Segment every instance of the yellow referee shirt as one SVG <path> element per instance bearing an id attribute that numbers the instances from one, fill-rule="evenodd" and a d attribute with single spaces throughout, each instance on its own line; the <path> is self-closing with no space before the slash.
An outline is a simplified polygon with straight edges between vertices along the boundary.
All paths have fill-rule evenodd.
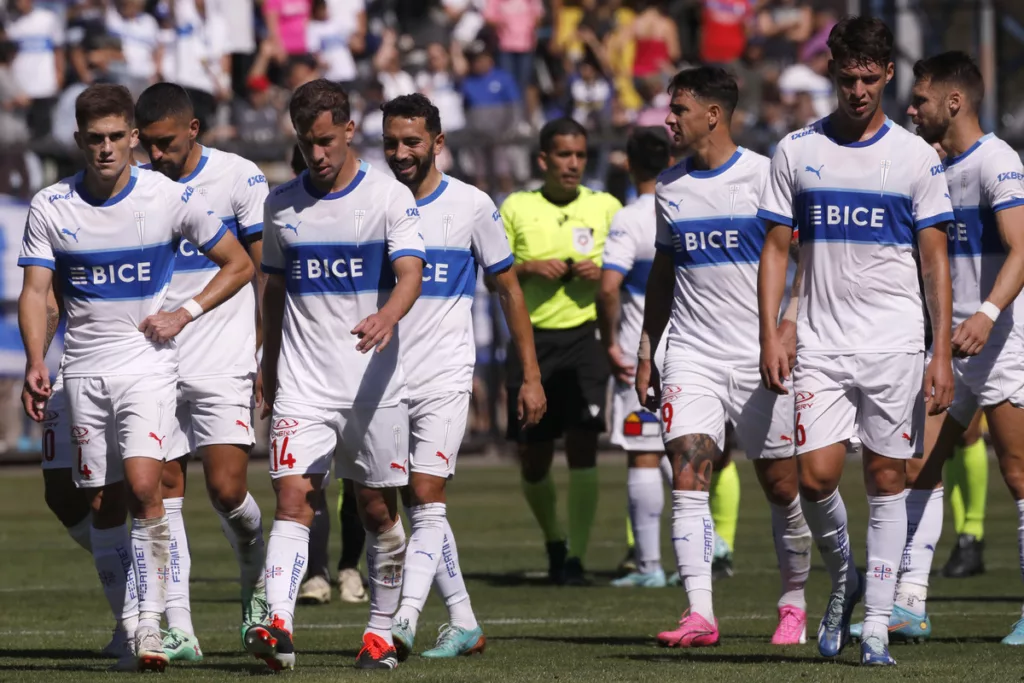
<path id="1" fill-rule="evenodd" d="M 556 205 L 547 200 L 540 191 L 514 193 L 507 198 L 500 210 L 512 252 L 516 263 L 538 260 L 574 260 L 591 259 L 599 265 L 613 216 L 622 206 L 612 195 L 580 186 L 577 198 L 565 205 Z M 542 329 L 570 329 L 596 319 L 596 299 L 599 283 L 575 278 L 568 282 L 554 281 L 539 277 L 527 277 L 521 283 L 533 327 Z"/>

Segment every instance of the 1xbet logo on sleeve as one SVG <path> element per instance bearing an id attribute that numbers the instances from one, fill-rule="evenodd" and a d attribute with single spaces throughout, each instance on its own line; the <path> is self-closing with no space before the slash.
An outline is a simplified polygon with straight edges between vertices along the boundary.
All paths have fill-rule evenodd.
<path id="1" fill-rule="evenodd" d="M 997 182 L 1001 183 L 1008 180 L 1015 180 L 1020 181 L 1024 180 L 1024 173 L 1016 171 L 1007 172 L 999 173 L 997 177 Z"/>

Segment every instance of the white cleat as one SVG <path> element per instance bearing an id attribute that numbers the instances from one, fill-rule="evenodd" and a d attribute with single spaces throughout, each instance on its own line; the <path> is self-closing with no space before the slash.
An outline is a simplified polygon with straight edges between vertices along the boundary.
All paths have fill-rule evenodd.
<path id="1" fill-rule="evenodd" d="M 125 644 L 129 642 L 129 638 L 125 630 L 119 626 L 114 628 L 111 639 L 101 652 L 103 656 L 110 658 L 118 659 L 123 655 L 125 648 Z"/>
<path id="2" fill-rule="evenodd" d="M 363 603 L 368 601 L 368 596 L 364 586 L 362 577 L 359 571 L 353 568 L 342 569 L 338 574 L 338 582 L 340 593 L 340 598 L 343 602 L 352 603 Z"/>
<path id="3" fill-rule="evenodd" d="M 135 643 L 137 671 L 152 671 L 163 672 L 169 661 L 169 656 L 164 652 L 162 639 L 158 630 L 152 628 L 140 629 L 136 631 Z"/>
<path id="4" fill-rule="evenodd" d="M 307 605 L 326 604 L 330 603 L 331 597 L 331 587 L 329 581 L 325 578 L 318 575 L 307 580 L 301 584 L 297 599 L 298 603 Z"/>

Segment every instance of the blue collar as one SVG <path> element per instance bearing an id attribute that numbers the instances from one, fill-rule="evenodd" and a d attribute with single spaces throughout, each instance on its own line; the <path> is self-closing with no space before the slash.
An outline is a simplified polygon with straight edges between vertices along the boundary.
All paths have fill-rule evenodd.
<path id="1" fill-rule="evenodd" d="M 330 200 L 342 198 L 353 191 L 360 183 L 365 176 L 370 167 L 368 163 L 364 161 L 360 161 L 360 166 L 357 173 L 349 184 L 338 191 L 325 193 L 319 190 L 310 182 L 308 170 L 304 171 L 301 176 L 303 185 L 305 189 L 310 195 L 316 199 L 323 199 Z"/>
<path id="2" fill-rule="evenodd" d="M 85 171 L 82 171 L 76 174 L 74 184 L 75 190 L 82 200 L 94 207 L 107 207 L 112 206 L 118 203 L 128 196 L 135 186 L 138 178 L 138 168 L 133 166 L 130 169 L 130 177 L 124 188 L 115 195 L 105 199 L 95 197 L 88 193 L 84 185 Z"/>
<path id="3" fill-rule="evenodd" d="M 447 175 L 442 174 L 442 179 L 438 186 L 432 193 L 425 197 L 416 201 L 417 207 L 422 207 L 431 203 L 441 196 L 449 184 L 449 179 Z"/>
<path id="4" fill-rule="evenodd" d="M 204 168 L 208 160 L 210 152 L 210 149 L 204 146 L 201 146 L 201 156 L 194 170 L 188 175 L 179 179 L 178 183 L 187 183 L 193 180 Z"/>
<path id="5" fill-rule="evenodd" d="M 882 139 L 889 131 L 894 123 L 890 119 L 886 118 L 879 130 L 870 138 L 866 140 L 852 141 L 844 141 L 839 139 L 835 136 L 831 120 L 831 116 L 821 119 L 821 133 L 837 145 L 850 148 L 860 148 L 870 146 Z"/>
<path id="6" fill-rule="evenodd" d="M 686 167 L 687 175 L 694 178 L 701 179 L 713 178 L 724 173 L 737 163 L 745 150 L 741 147 L 737 147 L 736 151 L 731 156 L 725 163 L 714 169 L 702 170 L 695 169 L 693 165 L 693 157 L 688 157 L 686 161 Z"/>
<path id="7" fill-rule="evenodd" d="M 984 143 L 995 136 L 992 132 L 984 135 L 980 138 L 964 152 L 954 157 L 947 157 L 943 162 L 945 167 L 951 167 L 964 160 Z"/>

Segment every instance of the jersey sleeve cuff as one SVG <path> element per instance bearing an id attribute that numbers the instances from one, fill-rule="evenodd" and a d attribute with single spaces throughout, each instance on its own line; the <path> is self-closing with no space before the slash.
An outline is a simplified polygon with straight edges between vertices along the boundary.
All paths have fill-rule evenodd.
<path id="1" fill-rule="evenodd" d="M 510 268 L 514 263 L 514 256 L 510 254 L 507 257 L 496 263 L 484 268 L 485 274 L 492 275 L 502 272 Z"/>
<path id="2" fill-rule="evenodd" d="M 605 262 L 602 267 L 602 270 L 609 270 L 617 272 L 627 276 L 630 270 L 620 265 Z"/>
<path id="3" fill-rule="evenodd" d="M 20 267 L 37 266 L 46 268 L 51 270 L 55 270 L 55 260 L 35 257 L 19 257 L 17 264 Z"/>
<path id="4" fill-rule="evenodd" d="M 262 235 L 264 228 L 264 222 L 260 222 L 249 226 L 243 227 L 239 229 L 239 234 L 250 239 L 258 235 Z"/>
<path id="5" fill-rule="evenodd" d="M 794 225 L 793 217 L 786 216 L 761 208 L 759 208 L 756 214 L 758 218 L 769 221 L 792 228 Z"/>
<path id="6" fill-rule="evenodd" d="M 285 275 L 285 269 L 274 266 L 269 265 L 265 263 L 260 264 L 261 271 L 267 274 L 278 275 Z"/>
<path id="7" fill-rule="evenodd" d="M 228 228 L 222 221 L 220 228 L 212 238 L 200 246 L 200 251 L 204 254 L 214 247 L 224 236 L 227 232 Z"/>
<path id="8" fill-rule="evenodd" d="M 997 204 L 992 207 L 993 212 L 997 213 L 1001 211 L 1019 206 L 1024 206 L 1024 198 L 1020 197 L 1015 197 Z"/>
<path id="9" fill-rule="evenodd" d="M 426 262 L 426 257 L 425 252 L 414 249 L 401 249 L 390 254 L 389 258 L 392 263 L 399 258 L 406 256 L 412 256 L 417 257 Z"/>
<path id="10" fill-rule="evenodd" d="M 919 231 L 923 229 L 935 226 L 942 223 L 952 222 L 955 221 L 955 215 L 951 212 L 944 212 L 939 214 L 921 219 L 915 221 L 914 225 L 915 231 Z"/>

